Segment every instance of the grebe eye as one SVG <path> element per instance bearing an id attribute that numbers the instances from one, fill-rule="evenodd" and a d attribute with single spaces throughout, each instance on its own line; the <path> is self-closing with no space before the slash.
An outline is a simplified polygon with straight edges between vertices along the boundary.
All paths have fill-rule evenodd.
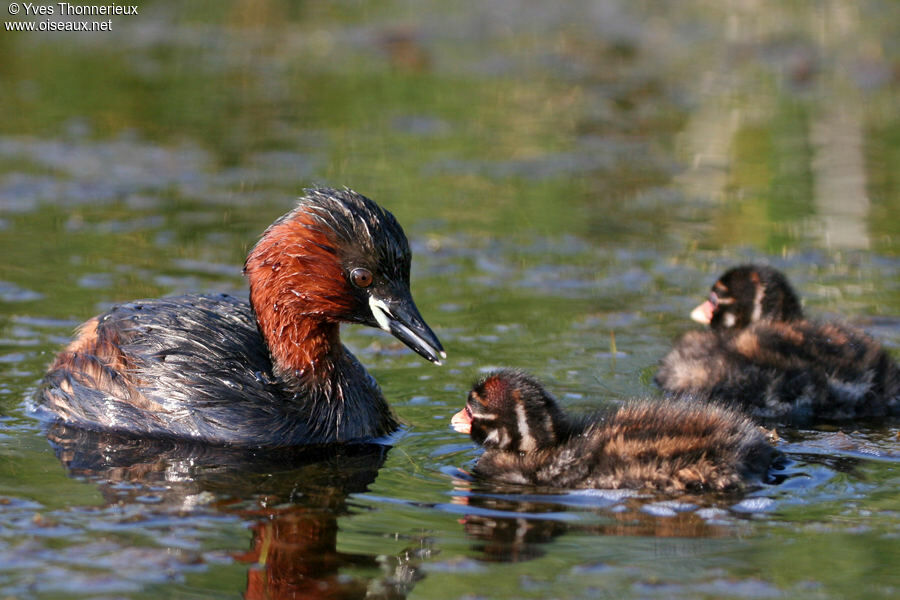
<path id="1" fill-rule="evenodd" d="M 372 285 L 374 278 L 372 272 L 364 268 L 356 268 L 351 272 L 350 277 L 353 284 L 357 287 L 362 288 L 366 288 Z"/>

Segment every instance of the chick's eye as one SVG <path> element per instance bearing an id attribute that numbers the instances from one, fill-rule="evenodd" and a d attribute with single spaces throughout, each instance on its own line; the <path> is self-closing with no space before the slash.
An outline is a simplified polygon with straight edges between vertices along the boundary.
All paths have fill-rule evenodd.
<path id="1" fill-rule="evenodd" d="M 374 278 L 372 272 L 364 268 L 356 268 L 351 272 L 350 277 L 353 284 L 360 288 L 368 288 L 373 282 Z"/>

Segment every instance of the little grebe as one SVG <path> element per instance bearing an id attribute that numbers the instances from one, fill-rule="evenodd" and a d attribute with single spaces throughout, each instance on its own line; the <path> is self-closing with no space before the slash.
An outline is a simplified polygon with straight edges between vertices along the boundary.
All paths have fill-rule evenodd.
<path id="1" fill-rule="evenodd" d="M 693 319 L 710 326 L 710 330 L 689 332 L 680 339 L 672 351 L 662 361 L 655 380 L 666 393 L 721 401 L 744 406 L 757 417 L 784 420 L 798 424 L 817 419 L 840 419 L 881 416 L 900 413 L 900 368 L 879 343 L 860 330 L 842 323 L 819 323 L 805 319 L 797 296 L 783 274 L 768 266 L 747 265 L 730 269 L 713 285 L 709 298 L 690 314 Z"/>
<path id="2" fill-rule="evenodd" d="M 406 236 L 392 214 L 353 190 L 310 189 L 295 208 L 266 229 L 243 266 L 250 286 L 249 302 L 225 295 L 190 295 L 122 304 L 82 325 L 75 340 L 55 358 L 38 393 L 37 408 L 50 411 L 57 420 L 86 429 L 119 431 L 141 436 L 184 438 L 240 446 L 272 446 L 340 442 L 378 437 L 394 431 L 398 425 L 376 382 L 339 340 L 339 322 L 361 323 L 388 331 L 424 358 L 439 365 L 445 354 L 439 341 L 420 315 L 409 291 L 411 253 Z"/>
<path id="3" fill-rule="evenodd" d="M 761 432 L 750 420 L 731 410 L 714 405 L 681 400 L 665 401 L 633 401 L 609 413 L 573 417 L 565 414 L 554 399 L 535 379 L 520 371 L 500 370 L 487 376 L 476 384 L 470 393 L 465 408 L 452 417 L 451 423 L 457 431 L 468 434 L 485 449 L 474 469 L 476 474 L 499 482 L 565 488 L 616 488 L 649 489 L 667 492 L 739 489 L 752 480 L 760 482 L 778 453 Z"/>

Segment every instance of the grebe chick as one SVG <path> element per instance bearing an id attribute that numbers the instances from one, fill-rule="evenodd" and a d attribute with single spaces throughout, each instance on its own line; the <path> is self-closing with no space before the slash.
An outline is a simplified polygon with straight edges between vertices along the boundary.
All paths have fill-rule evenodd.
<path id="1" fill-rule="evenodd" d="M 759 418 L 778 419 L 797 424 L 819 419 L 831 420 L 900 414 L 900 368 L 880 344 L 861 330 L 842 323 L 821 323 L 805 319 L 798 297 L 784 275 L 770 266 L 747 265 L 730 269 L 713 285 L 709 298 L 691 313 L 692 318 L 709 326 L 710 330 L 689 332 L 678 341 L 672 351 L 662 359 L 655 381 L 668 394 L 715 400 L 743 406 Z"/>
<path id="2" fill-rule="evenodd" d="M 753 481 L 759 482 L 778 453 L 750 420 L 731 410 L 714 405 L 679 400 L 667 401 L 632 401 L 607 414 L 572 416 L 565 414 L 551 395 L 534 378 L 520 371 L 502 370 L 488 375 L 477 383 L 469 394 L 465 408 L 452 417 L 451 424 L 458 432 L 470 434 L 472 440 L 486 448 L 474 467 L 475 474 L 498 482 L 565 488 L 616 488 L 647 489 L 669 492 L 714 490 L 719 491 L 736 490 Z"/>
<path id="3" fill-rule="evenodd" d="M 376 382 L 339 340 L 339 322 L 359 323 L 381 328 L 436 365 L 445 355 L 438 339 L 421 317 L 409 290 L 411 254 L 406 236 L 392 214 L 357 192 L 324 188 L 308 190 L 295 208 L 269 226 L 249 254 L 243 270 L 250 284 L 249 302 L 224 295 L 182 296 L 122 304 L 82 325 L 75 340 L 53 361 L 38 393 L 37 404 L 61 421 L 85 429 L 118 431 L 140 436 L 186 438 L 221 444 L 258 447 L 341 442 L 379 437 L 394 431 L 398 425 Z"/>

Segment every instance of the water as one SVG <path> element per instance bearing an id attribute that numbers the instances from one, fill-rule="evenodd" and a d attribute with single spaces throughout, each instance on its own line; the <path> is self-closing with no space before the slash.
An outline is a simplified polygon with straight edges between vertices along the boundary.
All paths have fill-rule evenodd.
<path id="1" fill-rule="evenodd" d="M 894 3 L 683 2 L 666 8 L 650 2 L 573 2 L 557 7 L 507 0 L 446 5 L 439 3 L 144 2 L 138 16 L 113 17 L 111 33 L 3 33 L 0 43 L 0 363 L 0 595 L 26 598 L 265 597 L 291 596 L 417 598 L 794 598 L 897 597 L 900 523 L 897 421 L 779 431 L 788 461 L 783 481 L 740 496 L 650 497 L 605 491 L 554 494 L 491 487 L 467 475 L 477 451 L 448 425 L 475 376 L 491 366 L 518 366 L 536 373 L 573 411 L 656 393 L 651 382 L 656 363 L 689 324 L 686 316 L 724 267 L 747 260 L 769 261 L 787 272 L 816 317 L 844 317 L 876 335 L 900 357 L 900 124 L 896 112 L 900 82 L 900 12 Z M 398 215 L 414 247 L 413 290 L 418 306 L 448 349 L 447 364 L 434 368 L 379 331 L 345 326 L 343 337 L 376 377 L 405 426 L 391 448 L 355 446 L 331 452 L 241 453 L 169 444 L 160 446 L 41 428 L 24 410 L 46 366 L 78 323 L 119 301 L 192 291 L 244 293 L 240 263 L 260 232 L 310 184 L 347 185 L 376 199 Z"/>

